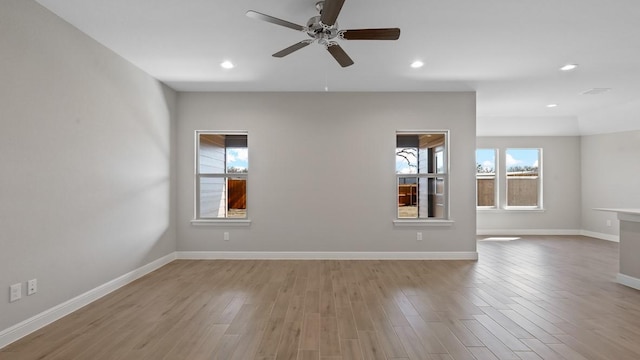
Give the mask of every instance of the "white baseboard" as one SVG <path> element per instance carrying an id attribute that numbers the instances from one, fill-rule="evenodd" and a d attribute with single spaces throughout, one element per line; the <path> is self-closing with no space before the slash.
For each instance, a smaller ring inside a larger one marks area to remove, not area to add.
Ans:
<path id="1" fill-rule="evenodd" d="M 572 235 L 581 235 L 582 230 L 572 229 L 477 229 L 476 234 L 479 235 L 497 235 L 501 236 L 510 235 Z"/>
<path id="2" fill-rule="evenodd" d="M 618 273 L 616 278 L 617 282 L 621 284 L 635 289 L 640 290 L 640 279 L 626 275 L 619 273 Z"/>
<path id="3" fill-rule="evenodd" d="M 619 242 L 619 237 L 618 235 L 614 235 L 595 232 L 585 230 L 581 230 L 581 235 L 594 238 L 610 241 L 615 242 Z"/>
<path id="4" fill-rule="evenodd" d="M 76 297 L 36 315 L 11 327 L 0 332 L 0 349 L 37 330 L 75 311 L 133 281 L 167 264 L 176 259 L 176 253 L 174 252 L 161 258 L 88 291 Z"/>
<path id="5" fill-rule="evenodd" d="M 584 230 L 568 229 L 477 229 L 476 234 L 480 236 L 493 235 L 501 236 L 518 235 L 542 235 L 540 236 L 549 235 L 580 235 L 615 242 L 619 242 L 619 236 L 615 235 L 601 233 Z"/>
<path id="6" fill-rule="evenodd" d="M 254 252 L 248 251 L 229 252 L 207 251 L 177 251 L 177 259 L 202 260 L 227 259 L 259 259 L 280 260 L 289 259 L 341 260 L 478 260 L 478 253 L 474 251 L 470 252 L 262 252 L 258 251 Z"/>

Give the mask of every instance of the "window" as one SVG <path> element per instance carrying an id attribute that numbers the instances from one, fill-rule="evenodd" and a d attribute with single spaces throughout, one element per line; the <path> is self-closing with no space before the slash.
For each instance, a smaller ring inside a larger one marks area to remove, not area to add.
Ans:
<path id="1" fill-rule="evenodd" d="M 542 148 L 509 148 L 504 151 L 504 159 L 500 158 L 500 166 L 498 166 L 498 149 L 476 149 L 476 170 L 477 204 L 478 209 L 495 209 L 499 208 L 521 210 L 537 210 L 543 208 L 542 195 Z M 506 190 L 498 192 L 498 185 Z"/>
<path id="2" fill-rule="evenodd" d="M 228 133 L 196 131 L 196 204 L 195 209 L 196 219 L 247 219 L 247 212 L 246 188 L 248 172 L 248 149 L 247 134 L 239 132 Z"/>
<path id="3" fill-rule="evenodd" d="M 397 219 L 437 219 L 441 220 L 448 219 L 448 198 L 447 194 L 448 182 L 448 156 L 447 152 L 448 132 L 442 131 L 438 132 L 398 132 L 396 136 L 396 175 Z"/>
<path id="4" fill-rule="evenodd" d="M 477 206 L 483 208 L 495 208 L 497 203 L 496 158 L 496 149 L 476 149 L 476 166 Z"/>
<path id="5" fill-rule="evenodd" d="M 541 167 L 542 149 L 506 149 L 505 154 L 506 180 L 506 207 L 513 207 L 536 208 L 542 208 L 542 184 L 541 180 L 542 176 Z"/>

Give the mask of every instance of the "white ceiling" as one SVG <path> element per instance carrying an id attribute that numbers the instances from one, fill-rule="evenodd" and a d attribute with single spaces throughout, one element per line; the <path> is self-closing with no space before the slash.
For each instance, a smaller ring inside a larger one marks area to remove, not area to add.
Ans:
<path id="1" fill-rule="evenodd" d="M 325 86 L 330 91 L 477 91 L 478 135 L 551 134 L 566 135 L 640 129 L 640 3 L 636 0 L 347 0 L 337 21 L 341 29 L 388 27 L 401 27 L 401 38 L 396 41 L 341 41 L 342 46 L 356 64 L 342 69 L 322 46 L 313 44 L 282 59 L 271 57 L 273 53 L 307 38 L 306 34 L 244 16 L 247 10 L 253 10 L 303 25 L 312 16 L 317 15 L 313 0 L 36 0 L 41 4 L 85 33 L 161 81 L 179 91 L 325 91 Z M 610 92 L 599 95 L 580 95 L 590 88 L 613 88 Z M 558 69 L 567 62 L 581 65 L 570 73 Z M 237 66 L 229 71 L 218 66 L 223 60 L 231 60 Z M 408 65 L 417 58 L 426 64 L 423 68 L 413 69 Z M 556 108 L 546 108 L 550 103 L 558 103 Z"/>

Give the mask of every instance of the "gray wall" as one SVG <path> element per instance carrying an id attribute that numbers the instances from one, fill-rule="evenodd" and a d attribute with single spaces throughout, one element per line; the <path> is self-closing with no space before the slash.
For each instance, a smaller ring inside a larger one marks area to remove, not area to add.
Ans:
<path id="1" fill-rule="evenodd" d="M 478 232 L 485 234 L 511 232 L 517 234 L 536 233 L 541 234 L 568 231 L 578 232 L 581 228 L 580 210 L 581 206 L 581 171 L 580 136 L 537 136 L 533 137 L 477 137 L 477 148 L 499 148 L 499 164 L 505 164 L 505 149 L 510 148 L 543 148 L 543 195 L 544 211 L 478 210 L 477 219 Z M 504 182 L 504 174 L 498 178 L 498 191 L 502 192 L 501 201 L 504 206 L 504 193 L 506 188 Z"/>
<path id="2" fill-rule="evenodd" d="M 176 94 L 32 1 L 2 0 L 0 6 L 0 213 L 0 330 L 4 329 L 175 251 L 175 235 L 172 175 L 174 163 L 172 111 Z M 14 303 L 8 303 L 9 284 L 27 281 L 37 277 L 39 284 L 39 292 Z"/>
<path id="3" fill-rule="evenodd" d="M 182 251 L 475 251 L 474 160 L 475 138 L 475 93 L 180 93 L 178 104 L 178 249 Z M 394 166 L 395 130 L 436 130 L 451 129 L 451 216 L 455 223 L 452 227 L 426 228 L 393 228 L 396 201 Z M 248 130 L 249 153 L 248 204 L 251 226 L 246 228 L 199 226 L 192 226 L 194 194 L 194 130 Z M 416 231 L 424 231 L 424 241 L 416 242 Z M 223 231 L 230 231 L 230 241 L 223 241 Z"/>
<path id="4" fill-rule="evenodd" d="M 582 137 L 581 149 L 582 159 L 582 228 L 587 231 L 602 234 L 617 236 L 619 232 L 617 219 L 614 213 L 594 211 L 593 208 L 640 208 L 640 131 L 634 131 L 586 136 Z M 607 220 L 611 221 L 611 226 L 607 226 Z"/>

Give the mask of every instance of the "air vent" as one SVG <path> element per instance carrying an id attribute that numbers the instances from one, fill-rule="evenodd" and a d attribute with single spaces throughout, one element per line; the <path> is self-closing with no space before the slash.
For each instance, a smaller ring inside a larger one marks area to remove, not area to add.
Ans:
<path id="1" fill-rule="evenodd" d="M 580 93 L 583 95 L 597 95 L 602 94 L 608 92 L 612 90 L 611 88 L 593 88 Z"/>

